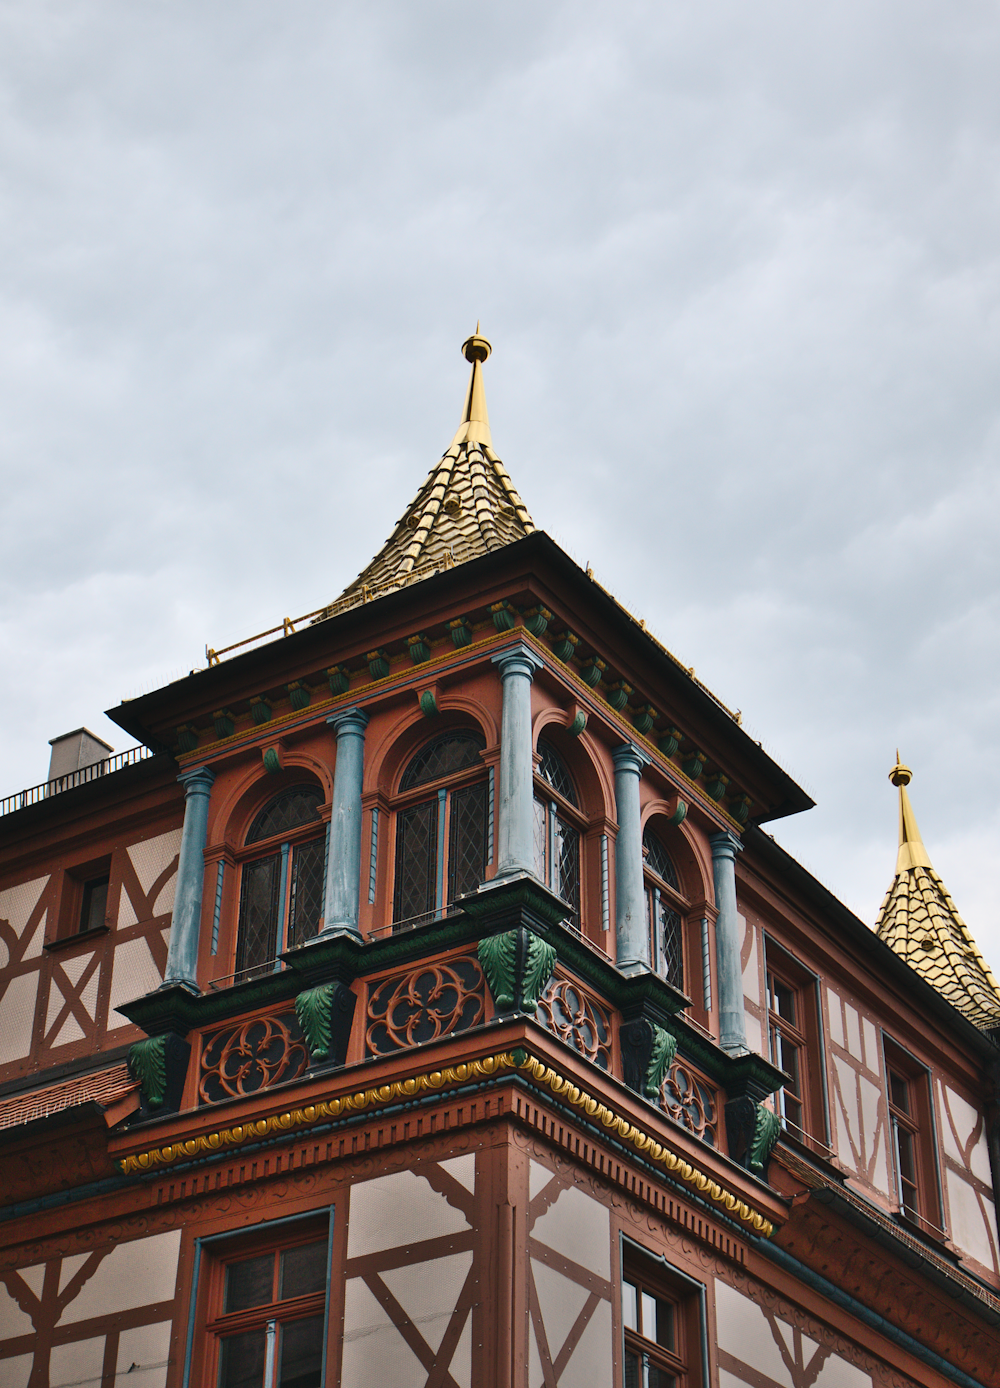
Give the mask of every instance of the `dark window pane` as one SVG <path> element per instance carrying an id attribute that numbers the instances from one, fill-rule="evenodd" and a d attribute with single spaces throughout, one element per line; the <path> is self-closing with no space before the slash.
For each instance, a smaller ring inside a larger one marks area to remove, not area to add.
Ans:
<path id="1" fill-rule="evenodd" d="M 405 770 L 399 788 L 404 791 L 455 773 L 470 766 L 481 765 L 480 753 L 485 747 L 485 740 L 476 733 L 464 731 L 445 733 L 425 745 L 412 759 Z"/>
<path id="2" fill-rule="evenodd" d="M 676 1388 L 677 1380 L 675 1375 L 653 1364 L 649 1365 L 648 1388 Z"/>
<path id="3" fill-rule="evenodd" d="M 643 1335 L 663 1347 L 673 1351 L 675 1347 L 674 1312 L 673 1303 L 643 1292 Z"/>
<path id="4" fill-rule="evenodd" d="M 487 858 L 487 783 L 480 783 L 450 792 L 449 865 L 447 898 L 450 902 L 463 893 L 475 890 L 484 877 Z"/>
<path id="5" fill-rule="evenodd" d="M 326 1286 L 327 1240 L 317 1242 L 286 1250 L 281 1256 L 279 1299 L 283 1300 L 323 1290 Z"/>
<path id="6" fill-rule="evenodd" d="M 633 1351 L 626 1349 L 625 1358 L 625 1373 L 624 1378 L 625 1388 L 643 1388 L 642 1366 L 640 1356 Z"/>
<path id="7" fill-rule="evenodd" d="M 226 1273 L 225 1312 L 228 1313 L 270 1303 L 273 1295 L 274 1253 L 269 1253 L 227 1265 Z"/>
<path id="8" fill-rule="evenodd" d="M 683 950 L 683 923 L 680 915 L 661 895 L 658 902 L 659 956 L 661 974 L 675 987 L 683 989 L 684 985 Z"/>
<path id="9" fill-rule="evenodd" d="M 223 1338 L 220 1347 L 219 1388 L 262 1388 L 265 1363 L 265 1331 L 263 1326 L 250 1331 Z"/>
<path id="10" fill-rule="evenodd" d="M 679 878 L 672 860 L 660 840 L 653 834 L 647 831 L 643 837 L 643 845 L 647 869 L 676 891 L 680 891 Z"/>
<path id="11" fill-rule="evenodd" d="M 571 906 L 573 918 L 579 918 L 579 831 L 556 814 L 554 821 L 554 856 L 556 867 L 556 880 L 553 885 L 557 893 Z"/>
<path id="12" fill-rule="evenodd" d="M 397 822 L 393 918 L 398 922 L 434 912 L 436 901 L 436 874 L 438 803 L 437 798 L 398 812 Z"/>
<path id="13" fill-rule="evenodd" d="M 578 806 L 578 799 L 573 782 L 563 760 L 553 746 L 545 740 L 539 740 L 538 751 L 541 759 L 537 772 L 552 788 L 572 805 Z"/>
<path id="14" fill-rule="evenodd" d="M 277 932 L 279 907 L 278 897 L 281 854 L 277 853 L 244 866 L 242 873 L 242 887 L 236 973 L 271 963 L 276 957 Z"/>
<path id="15" fill-rule="evenodd" d="M 320 1315 L 282 1325 L 278 1382 L 278 1388 L 320 1388 L 323 1345 L 323 1317 Z"/>
<path id="16" fill-rule="evenodd" d="M 320 787 L 305 785 L 292 788 L 280 794 L 267 804 L 253 822 L 245 840 L 248 845 L 318 820 L 318 806 L 323 802 L 323 794 Z"/>
<path id="17" fill-rule="evenodd" d="M 300 945 L 315 936 L 323 906 L 325 837 L 294 847 L 292 854 L 290 901 L 289 912 L 288 944 L 290 948 Z"/>
<path id="18" fill-rule="evenodd" d="M 909 1114 L 910 1110 L 909 1103 L 908 1084 L 905 1078 L 898 1074 L 890 1071 L 889 1075 L 890 1095 L 891 1102 L 903 1112 Z"/>
<path id="19" fill-rule="evenodd" d="M 88 931 L 105 925 L 109 884 L 109 878 L 105 877 L 87 883 L 84 888 L 84 894 L 80 925 L 80 931 Z"/>

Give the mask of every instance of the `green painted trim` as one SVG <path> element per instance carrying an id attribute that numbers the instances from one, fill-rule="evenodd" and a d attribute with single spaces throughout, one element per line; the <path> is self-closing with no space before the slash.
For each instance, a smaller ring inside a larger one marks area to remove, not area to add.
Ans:
<path id="1" fill-rule="evenodd" d="M 781 1130 L 781 1122 L 777 1113 L 758 1102 L 756 1106 L 756 1116 L 753 1136 L 748 1155 L 749 1170 L 764 1179 L 767 1164 Z"/>
<path id="2" fill-rule="evenodd" d="M 573 736 L 579 736 L 586 728 L 588 719 L 586 712 L 582 710 L 578 710 L 572 721 L 567 728 L 567 732 Z"/>
<path id="3" fill-rule="evenodd" d="M 425 690 L 420 693 L 419 702 L 421 712 L 428 717 L 433 717 L 439 712 L 435 696 L 432 690 Z"/>
<path id="4" fill-rule="evenodd" d="M 510 930 L 482 940 L 478 943 L 477 954 L 487 980 L 495 1007 L 499 1012 L 514 1007 L 516 984 L 517 930 Z"/>

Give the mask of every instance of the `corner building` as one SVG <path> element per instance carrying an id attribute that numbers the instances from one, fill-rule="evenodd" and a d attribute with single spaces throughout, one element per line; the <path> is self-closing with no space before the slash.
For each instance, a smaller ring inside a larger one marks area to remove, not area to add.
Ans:
<path id="1" fill-rule="evenodd" d="M 321 1388 L 840 1388 L 996 1384 L 1000 1357 L 997 1076 L 1000 993 L 921 842 L 899 758 L 900 854 L 876 932 L 860 921 L 774 843 L 762 826 L 812 804 L 715 697 L 533 522 L 492 446 L 482 378 L 489 345 L 477 332 L 463 347 L 472 372 L 460 430 L 371 566 L 330 606 L 225 651 L 208 651 L 208 667 L 110 712 L 139 747 L 116 756 L 84 730 L 55 741 L 50 781 L 3 800 L 0 857 L 0 1382 L 7 1388 Z"/>

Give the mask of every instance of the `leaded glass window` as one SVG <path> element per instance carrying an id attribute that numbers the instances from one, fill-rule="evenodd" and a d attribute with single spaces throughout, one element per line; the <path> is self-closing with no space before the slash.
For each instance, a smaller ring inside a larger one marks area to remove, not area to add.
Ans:
<path id="1" fill-rule="evenodd" d="M 534 855 L 536 876 L 569 905 L 571 918 L 578 923 L 580 914 L 580 833 L 554 798 L 545 794 L 545 788 L 551 788 L 560 797 L 574 807 L 578 805 L 576 790 L 565 763 L 550 743 L 540 739 L 538 746 L 540 762 L 536 773 L 545 786 L 536 785 L 534 809 Z"/>
<path id="2" fill-rule="evenodd" d="M 673 861 L 659 838 L 647 830 L 643 837 L 643 846 L 646 874 L 646 918 L 650 947 L 650 966 L 674 986 L 683 990 L 684 982 L 683 918 L 667 887 L 680 896 L 679 876 Z"/>
<path id="3" fill-rule="evenodd" d="M 481 752 L 486 744 L 480 735 L 466 731 L 452 731 L 439 736 L 417 752 L 405 770 L 401 782 L 401 792 L 448 779 L 460 778 L 457 785 L 442 784 L 426 799 L 400 807 L 396 813 L 396 840 L 393 921 L 399 925 L 414 926 L 444 911 L 450 902 L 477 887 L 484 877 L 489 856 L 488 827 L 488 783 L 485 777 L 469 781 L 469 774 L 482 767 Z"/>
<path id="4" fill-rule="evenodd" d="M 245 862 L 242 869 L 239 924 L 235 970 L 237 975 L 273 968 L 281 951 L 304 943 L 316 933 L 323 910 L 325 838 L 317 810 L 324 797 L 318 786 L 301 785 L 282 792 L 261 809 L 246 835 L 247 847 L 271 839 L 270 852 Z M 273 843 L 279 836 L 288 838 L 283 842 Z"/>

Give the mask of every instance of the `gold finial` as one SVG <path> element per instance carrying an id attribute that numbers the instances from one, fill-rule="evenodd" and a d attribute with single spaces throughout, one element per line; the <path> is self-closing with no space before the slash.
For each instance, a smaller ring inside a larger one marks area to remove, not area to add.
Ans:
<path id="1" fill-rule="evenodd" d="M 901 788 L 909 784 L 912 779 L 912 772 L 910 768 L 901 762 L 898 747 L 896 750 L 896 764 L 889 773 L 889 779 L 894 786 Z"/>
<path id="2" fill-rule="evenodd" d="M 477 320 L 476 332 L 462 344 L 462 353 L 470 363 L 477 362 L 485 362 L 491 353 L 492 349 L 490 342 L 480 335 L 480 325 Z"/>
<path id="3" fill-rule="evenodd" d="M 482 366 L 491 353 L 492 347 L 488 340 L 481 336 L 478 321 L 476 332 L 463 343 L 462 352 L 472 367 L 462 420 L 451 446 L 465 442 L 476 442 L 492 447 L 492 442 L 482 376 Z"/>

